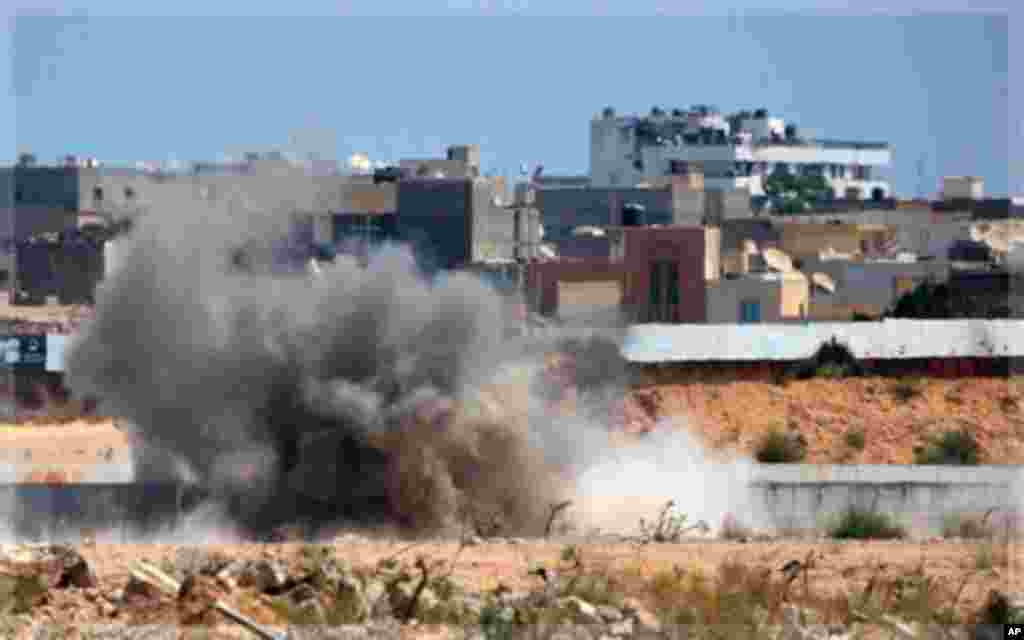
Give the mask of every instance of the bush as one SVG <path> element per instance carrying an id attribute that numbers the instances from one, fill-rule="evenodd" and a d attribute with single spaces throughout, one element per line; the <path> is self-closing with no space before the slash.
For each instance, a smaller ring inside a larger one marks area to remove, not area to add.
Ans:
<path id="1" fill-rule="evenodd" d="M 833 379 L 860 376 L 864 374 L 864 370 L 850 349 L 833 337 L 832 339 L 822 344 L 814 355 L 796 367 L 795 376 L 800 379 L 808 379 L 819 377 Z"/>
<path id="2" fill-rule="evenodd" d="M 919 381 L 913 378 L 907 378 L 898 380 L 890 385 L 889 392 L 898 400 L 902 402 L 908 402 L 913 399 L 923 395 Z"/>
<path id="3" fill-rule="evenodd" d="M 761 441 L 755 453 L 756 460 L 761 463 L 772 464 L 801 462 L 806 457 L 806 442 L 800 433 L 784 433 L 779 430 L 771 430 Z"/>
<path id="4" fill-rule="evenodd" d="M 938 437 L 926 442 L 924 446 L 918 447 L 915 451 L 915 460 L 916 464 L 939 465 L 979 465 L 979 445 L 973 435 L 965 429 L 952 431 L 947 431 Z"/>
<path id="5" fill-rule="evenodd" d="M 863 450 L 866 444 L 866 437 L 863 429 L 855 429 L 847 432 L 845 435 L 845 439 L 846 445 L 852 449 L 859 451 Z"/>
<path id="6" fill-rule="evenodd" d="M 891 516 L 874 511 L 851 508 L 842 514 L 829 531 L 830 537 L 837 539 L 855 539 L 859 540 L 876 539 L 880 540 L 899 539 L 906 537 L 906 532 L 904 528 L 895 522 Z"/>

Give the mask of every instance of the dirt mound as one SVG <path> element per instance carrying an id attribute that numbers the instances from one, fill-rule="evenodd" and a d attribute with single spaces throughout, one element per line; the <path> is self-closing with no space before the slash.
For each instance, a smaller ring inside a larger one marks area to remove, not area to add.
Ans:
<path id="1" fill-rule="evenodd" d="M 792 381 L 784 386 L 766 382 L 700 380 L 696 375 L 665 374 L 638 382 L 625 397 L 627 421 L 623 427 L 633 431 L 648 430 L 655 423 L 670 424 L 673 418 L 686 416 L 688 428 L 699 434 L 710 448 L 752 454 L 761 437 L 771 429 L 798 430 L 807 441 L 807 463 L 911 464 L 914 460 L 914 447 L 920 445 L 925 438 L 952 429 L 968 428 L 978 440 L 982 462 L 996 464 L 1024 464 L 1024 412 L 1018 402 L 1024 389 L 1016 380 L 1004 378 L 926 379 L 851 378 L 836 380 L 817 379 Z M 860 431 L 865 435 L 861 450 L 848 445 L 847 434 Z"/>

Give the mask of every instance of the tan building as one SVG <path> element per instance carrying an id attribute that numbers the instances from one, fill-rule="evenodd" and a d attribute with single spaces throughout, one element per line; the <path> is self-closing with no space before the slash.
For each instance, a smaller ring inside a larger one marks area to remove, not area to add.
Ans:
<path id="1" fill-rule="evenodd" d="M 796 259 L 820 256 L 824 252 L 833 251 L 839 254 L 854 255 L 868 255 L 883 251 L 896 240 L 897 229 L 891 226 L 878 224 L 785 223 L 780 226 L 780 249 Z"/>

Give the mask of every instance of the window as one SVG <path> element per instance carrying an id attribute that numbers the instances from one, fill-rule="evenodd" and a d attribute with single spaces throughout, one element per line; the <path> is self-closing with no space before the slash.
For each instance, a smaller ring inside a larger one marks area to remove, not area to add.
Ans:
<path id="1" fill-rule="evenodd" d="M 130 187 L 125 187 L 124 192 L 125 198 L 128 200 L 133 200 L 135 197 L 135 192 L 133 188 L 129 186 Z"/>
<path id="2" fill-rule="evenodd" d="M 14 191 L 14 201 L 17 203 L 23 202 L 24 198 L 24 194 L 23 189 L 19 188 Z"/>
<path id="3" fill-rule="evenodd" d="M 743 300 L 740 305 L 740 323 L 759 323 L 761 320 L 760 305 L 760 301 L 756 300 Z"/>
<path id="4" fill-rule="evenodd" d="M 97 186 L 93 190 L 93 198 L 95 202 L 102 202 L 104 196 L 102 188 Z"/>
<path id="5" fill-rule="evenodd" d="M 678 266 L 675 262 L 667 261 L 656 261 L 650 263 L 649 294 L 649 303 L 648 318 L 650 322 L 671 322 L 675 320 L 677 307 L 679 303 L 679 275 Z"/>

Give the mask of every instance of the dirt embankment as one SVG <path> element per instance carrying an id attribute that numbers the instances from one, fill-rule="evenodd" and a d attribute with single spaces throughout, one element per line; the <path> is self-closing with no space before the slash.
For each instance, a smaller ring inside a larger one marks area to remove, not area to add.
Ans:
<path id="1" fill-rule="evenodd" d="M 791 382 L 782 385 L 765 382 L 714 380 L 665 372 L 658 377 L 648 374 L 627 393 L 625 404 L 625 422 L 630 430 L 649 430 L 659 421 L 675 421 L 676 428 L 685 428 L 700 435 L 711 449 L 752 454 L 762 436 L 771 429 L 798 430 L 807 441 L 807 463 L 908 464 L 914 462 L 914 449 L 924 438 L 952 429 L 967 428 L 978 440 L 982 462 L 993 464 L 1024 464 L 1024 381 L 1013 378 L 928 379 L 855 378 L 838 380 L 817 379 Z M 847 434 L 858 431 L 864 434 L 862 450 L 847 444 Z"/>

